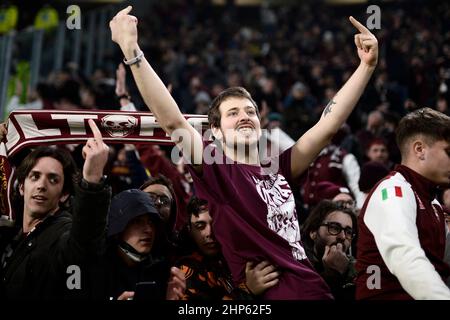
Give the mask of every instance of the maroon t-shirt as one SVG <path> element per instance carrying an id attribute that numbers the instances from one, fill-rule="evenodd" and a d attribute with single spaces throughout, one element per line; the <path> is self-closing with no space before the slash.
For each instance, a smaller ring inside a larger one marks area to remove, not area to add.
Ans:
<path id="1" fill-rule="evenodd" d="M 234 282 L 238 284 L 245 281 L 245 266 L 248 261 L 257 262 L 268 260 L 282 272 L 278 284 L 264 293 L 264 299 L 333 299 L 326 283 L 314 270 L 307 258 L 300 240 L 300 231 L 295 208 L 294 197 L 288 182 L 291 177 L 291 149 L 288 149 L 277 158 L 271 161 L 279 161 L 279 171 L 272 174 L 265 174 L 260 166 L 233 163 L 221 153 L 222 164 L 208 164 L 205 160 L 202 166 L 202 176 L 198 175 L 192 167 L 188 167 L 192 175 L 197 196 L 208 201 L 210 214 L 213 218 L 213 225 L 215 236 L 221 245 L 223 254 L 231 270 Z"/>

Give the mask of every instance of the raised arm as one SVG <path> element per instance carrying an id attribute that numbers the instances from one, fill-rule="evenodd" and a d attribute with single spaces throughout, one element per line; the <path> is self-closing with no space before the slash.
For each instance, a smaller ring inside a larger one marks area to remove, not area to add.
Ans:
<path id="1" fill-rule="evenodd" d="M 163 83 L 148 62 L 144 56 L 140 61 L 130 66 L 131 70 L 140 93 L 146 104 L 153 113 L 160 124 L 164 131 L 170 135 L 179 148 L 183 150 L 184 154 L 192 163 L 201 164 L 203 148 L 201 135 L 190 125 L 180 111 L 176 103 Z M 121 11 L 110 21 L 110 27 L 112 34 L 112 40 L 119 45 L 127 61 L 138 56 L 141 52 L 138 43 L 137 25 L 138 21 L 136 17 L 129 14 L 133 7 L 129 6 Z"/>
<path id="2" fill-rule="evenodd" d="M 309 165 L 326 145 L 330 143 L 331 139 L 348 117 L 352 111 L 363 92 L 375 68 L 378 58 L 378 45 L 377 40 L 373 34 L 364 26 L 351 16 L 349 21 L 357 28 L 360 33 L 355 35 L 355 42 L 357 49 L 358 55 L 361 61 L 359 66 L 349 79 L 328 104 L 324 110 L 320 120 L 297 141 L 292 150 L 292 155 L 291 168 L 293 177 L 299 176 Z"/>

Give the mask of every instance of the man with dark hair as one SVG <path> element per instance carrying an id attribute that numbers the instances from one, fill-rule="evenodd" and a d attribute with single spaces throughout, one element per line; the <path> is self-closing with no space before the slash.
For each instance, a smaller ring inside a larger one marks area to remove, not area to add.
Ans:
<path id="1" fill-rule="evenodd" d="M 354 266 L 355 260 L 351 255 L 349 251 L 353 240 L 356 235 L 356 227 L 357 221 L 354 209 L 347 207 L 342 202 L 336 201 L 323 200 L 315 207 L 306 220 L 302 228 L 302 237 L 305 248 L 306 254 L 316 270 L 324 279 L 330 287 L 333 294 L 336 300 L 354 300 L 355 289 L 354 280 L 356 274 Z"/>
<path id="2" fill-rule="evenodd" d="M 207 201 L 214 223 L 222 227 L 216 229 L 216 236 L 222 248 L 222 252 L 232 273 L 235 286 L 243 282 L 247 261 L 256 262 L 266 260 L 283 270 L 278 284 L 265 292 L 264 299 L 332 299 L 329 288 L 311 266 L 302 247 L 293 193 L 289 185 L 307 168 L 323 147 L 327 145 L 351 113 L 375 69 L 378 58 L 378 45 L 375 36 L 351 16 L 350 21 L 360 32 L 355 38 L 360 64 L 348 81 L 325 108 L 320 121 L 297 141 L 295 145 L 270 161 L 270 170 L 263 168 L 258 145 L 261 134 L 261 126 L 258 108 L 251 96 L 243 87 L 233 87 L 225 90 L 214 99 L 208 116 L 212 132 L 217 142 L 213 145 L 204 146 L 201 135 L 189 123 L 181 113 L 171 95 L 145 58 L 138 45 L 137 18 L 129 14 L 132 8 L 129 6 L 117 14 L 110 22 L 112 38 L 121 48 L 125 56 L 125 64 L 129 65 L 144 101 L 151 109 L 162 128 L 170 135 L 191 165 L 189 167 L 197 195 Z"/>
<path id="3" fill-rule="evenodd" d="M 89 138 L 83 149 L 84 163 L 81 180 L 78 176 L 74 161 L 66 151 L 49 147 L 39 147 L 26 157 L 17 170 L 18 188 L 23 200 L 23 214 L 22 227 L 6 248 L 2 248 L 1 283 L 1 298 L 6 299 L 61 299 L 77 296 L 77 290 L 70 290 L 75 288 L 80 289 L 80 283 L 84 283 L 83 279 L 74 282 L 74 288 L 69 285 L 72 272 L 92 258 L 99 255 L 104 244 L 106 220 L 111 194 L 110 188 L 104 184 L 103 170 L 108 158 L 108 148 L 103 142 L 101 134 L 92 119 L 89 123 L 95 138 Z M 65 210 L 63 205 L 73 195 L 72 212 Z"/>
<path id="4" fill-rule="evenodd" d="M 187 207 L 188 222 L 183 230 L 181 242 L 182 240 L 185 250 L 189 252 L 189 255 L 184 256 L 176 263 L 185 275 L 186 279 L 186 290 L 182 299 L 187 300 L 194 300 L 213 301 L 235 299 L 251 299 L 253 295 L 257 296 L 278 283 L 279 274 L 272 265 L 271 267 L 267 262 L 262 262 L 256 266 L 248 265 L 246 269 L 246 282 L 239 285 L 239 287 L 233 285 L 231 274 L 226 263 L 223 258 L 220 246 L 214 235 L 213 222 L 209 212 L 207 202 L 194 196 L 190 200 Z"/>
<path id="5" fill-rule="evenodd" d="M 450 275 L 450 267 L 444 260 L 445 245 L 447 232 L 443 210 L 436 197 L 438 187 L 450 184 L 450 117 L 429 108 L 423 108 L 410 113 L 401 120 L 397 129 L 397 143 L 401 152 L 402 162 L 386 177 L 372 189 L 362 209 L 358 219 L 359 226 L 358 250 L 356 267 L 358 272 L 356 298 L 363 299 L 450 299 L 450 290 L 444 283 Z"/>

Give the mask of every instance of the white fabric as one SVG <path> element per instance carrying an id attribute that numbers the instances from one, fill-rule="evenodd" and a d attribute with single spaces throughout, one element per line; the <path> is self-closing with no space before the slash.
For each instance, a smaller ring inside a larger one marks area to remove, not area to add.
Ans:
<path id="1" fill-rule="evenodd" d="M 361 209 L 364 203 L 365 197 L 364 193 L 360 191 L 359 187 L 360 171 L 360 167 L 355 156 L 349 152 L 348 154 L 344 156 L 342 164 L 342 171 L 345 177 L 348 186 L 352 192 L 355 197 L 357 209 Z"/>
<path id="2" fill-rule="evenodd" d="M 14 95 L 15 96 L 12 96 L 7 105 L 6 109 L 8 114 L 12 111 L 14 110 L 25 109 L 41 109 L 43 108 L 43 104 L 41 100 L 39 99 L 35 100 L 35 101 L 23 104 L 20 104 L 20 101 L 18 96 Z"/>
<path id="3" fill-rule="evenodd" d="M 379 251 L 389 271 L 397 277 L 404 290 L 415 299 L 450 299 L 450 291 L 426 256 L 420 245 L 416 223 L 417 207 L 415 197 L 411 186 L 399 172 L 392 177 L 385 180 L 374 191 L 369 201 L 364 218 L 365 224 L 373 235 Z M 403 197 L 392 197 L 382 201 L 381 189 L 400 185 Z"/>

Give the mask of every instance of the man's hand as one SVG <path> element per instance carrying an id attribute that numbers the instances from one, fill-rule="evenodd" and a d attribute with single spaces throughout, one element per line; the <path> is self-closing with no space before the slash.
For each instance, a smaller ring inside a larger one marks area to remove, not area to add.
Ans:
<path id="1" fill-rule="evenodd" d="M 340 242 L 336 245 L 328 246 L 325 247 L 325 251 L 322 260 L 325 269 L 332 269 L 337 271 L 341 274 L 344 274 L 347 270 L 349 266 L 349 260 L 347 256 L 343 250 L 343 246 Z"/>
<path id="2" fill-rule="evenodd" d="M 262 261 L 257 265 L 253 267 L 254 262 L 247 262 L 246 267 L 246 285 L 249 290 L 255 295 L 259 295 L 264 293 L 268 289 L 274 286 L 278 283 L 279 279 L 278 279 L 281 273 L 275 270 L 277 269 L 267 261 Z"/>
<path id="3" fill-rule="evenodd" d="M 183 296 L 186 289 L 186 282 L 184 273 L 178 268 L 172 266 L 171 270 L 171 274 L 168 283 L 166 294 L 166 300 L 181 300 Z"/>
<path id="4" fill-rule="evenodd" d="M 125 291 L 116 299 L 119 300 L 132 300 L 134 296 L 134 291 Z"/>
<path id="5" fill-rule="evenodd" d="M 137 44 L 137 27 L 138 19 L 134 16 L 128 14 L 132 10 L 132 6 L 128 6 L 128 7 L 118 12 L 109 23 L 110 29 L 111 29 L 112 39 L 115 42 L 123 49 L 127 47 L 132 45 Z"/>
<path id="6" fill-rule="evenodd" d="M 86 143 L 82 150 L 82 154 L 85 161 L 83 168 L 83 177 L 87 182 L 92 183 L 99 183 L 103 175 L 103 170 L 107 162 L 108 158 L 108 152 L 109 148 L 103 141 L 101 133 L 92 119 L 89 119 L 88 122 L 94 136 L 93 138 L 89 138 Z"/>
<path id="7" fill-rule="evenodd" d="M 126 85 L 126 70 L 123 64 L 121 63 L 120 63 L 116 71 L 116 83 L 115 94 L 118 96 L 120 96 L 128 94 L 127 92 Z"/>
<path id="8" fill-rule="evenodd" d="M 358 50 L 358 55 L 361 61 L 371 67 L 375 67 L 378 61 L 378 42 L 375 36 L 362 24 L 351 16 L 348 18 L 355 28 L 359 30 L 360 33 L 355 35 L 355 44 Z"/>

